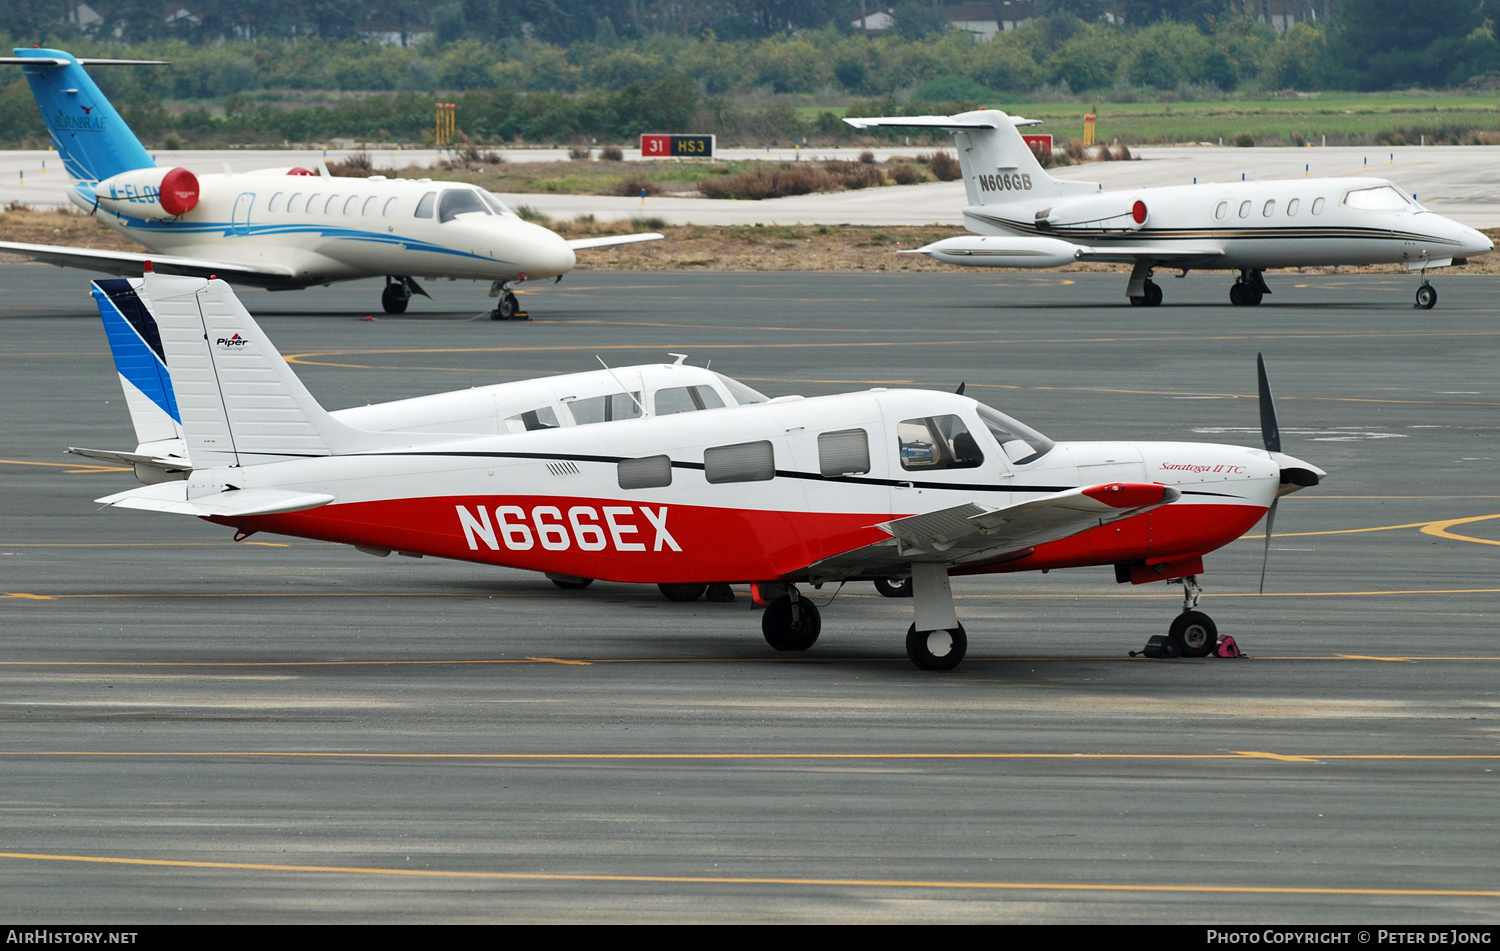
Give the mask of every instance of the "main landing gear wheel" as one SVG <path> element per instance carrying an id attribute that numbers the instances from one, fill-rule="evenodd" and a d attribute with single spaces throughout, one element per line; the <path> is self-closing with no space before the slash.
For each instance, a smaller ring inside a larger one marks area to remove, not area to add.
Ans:
<path id="1" fill-rule="evenodd" d="M 951 670 L 959 664 L 966 654 L 967 644 L 966 632 L 961 623 L 952 630 L 925 631 L 918 632 L 914 624 L 909 627 L 906 638 L 907 653 L 914 665 L 923 670 Z"/>
<path id="2" fill-rule="evenodd" d="M 1263 299 L 1263 292 L 1253 285 L 1243 281 L 1237 281 L 1230 289 L 1230 300 L 1233 305 L 1240 306 L 1252 306 L 1259 305 Z"/>
<path id="3" fill-rule="evenodd" d="M 693 602 L 702 597 L 709 587 L 707 583 L 659 583 L 658 587 L 659 591 L 667 600 L 675 602 Z"/>
<path id="4" fill-rule="evenodd" d="M 500 296 L 491 314 L 491 320 L 507 320 L 518 319 L 525 320 L 530 318 L 521 313 L 519 302 L 516 296 L 511 291 L 505 291 Z"/>
<path id="5" fill-rule="evenodd" d="M 1202 612 L 1190 610 L 1179 615 L 1172 623 L 1169 629 L 1169 635 L 1178 648 L 1181 656 L 1190 658 L 1210 656 L 1217 644 L 1217 627 L 1209 616 Z"/>
<path id="6" fill-rule="evenodd" d="M 1140 296 L 1133 296 L 1128 299 L 1133 306 L 1157 306 L 1161 304 L 1164 296 L 1161 287 L 1148 279 L 1143 286 L 1144 293 Z"/>
<path id="7" fill-rule="evenodd" d="M 1438 296 L 1436 289 L 1428 283 L 1424 282 L 1416 292 L 1416 308 L 1420 309 L 1429 310 L 1433 308 L 1437 302 Z"/>
<path id="8" fill-rule="evenodd" d="M 564 590 L 581 590 L 592 584 L 595 579 L 547 573 L 547 577 L 556 586 Z"/>
<path id="9" fill-rule="evenodd" d="M 798 596 L 795 609 L 791 595 L 783 595 L 769 602 L 763 614 L 762 627 L 764 638 L 772 648 L 779 651 L 805 651 L 815 644 L 821 630 L 821 618 L 817 608 L 809 599 Z"/>
<path id="10" fill-rule="evenodd" d="M 874 579 L 874 585 L 877 591 L 881 596 L 889 598 L 912 598 L 912 581 L 908 579 Z"/>
<path id="11" fill-rule="evenodd" d="M 381 301 L 383 309 L 387 314 L 403 314 L 407 309 L 411 294 L 409 290 L 402 282 L 391 282 L 386 284 L 382 294 Z"/>

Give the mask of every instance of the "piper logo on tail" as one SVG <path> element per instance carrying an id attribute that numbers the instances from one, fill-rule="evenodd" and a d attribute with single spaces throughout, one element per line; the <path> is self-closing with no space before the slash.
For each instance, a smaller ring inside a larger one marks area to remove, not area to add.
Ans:
<path id="1" fill-rule="evenodd" d="M 216 345 L 224 349 L 232 349 L 244 346 L 250 342 L 237 333 L 228 338 L 217 338 Z"/>
<path id="2" fill-rule="evenodd" d="M 577 505 L 569 507 L 565 514 L 559 506 L 541 505 L 533 507 L 529 514 L 521 506 L 501 505 L 494 508 L 494 522 L 483 505 L 472 513 L 467 506 L 457 505 L 456 512 L 470 550 L 478 550 L 481 542 L 490 550 L 498 552 L 501 541 L 511 551 L 526 551 L 538 546 L 549 551 L 565 551 L 575 547 L 583 551 L 600 551 L 610 547 L 619 552 L 643 552 L 647 550 L 646 536 L 654 534 L 650 550 L 681 552 L 681 547 L 667 529 L 668 506 L 650 507 Z M 637 510 L 645 523 L 636 520 Z"/>

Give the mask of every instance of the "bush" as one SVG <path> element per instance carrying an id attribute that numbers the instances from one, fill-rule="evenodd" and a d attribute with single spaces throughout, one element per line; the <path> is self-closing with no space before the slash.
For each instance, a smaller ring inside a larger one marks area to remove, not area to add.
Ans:
<path id="1" fill-rule="evenodd" d="M 861 152 L 858 158 L 859 162 L 866 165 L 871 165 L 875 164 L 876 160 L 874 153 L 870 150 L 866 150 Z"/>
<path id="2" fill-rule="evenodd" d="M 514 210 L 516 214 L 524 220 L 544 225 L 550 223 L 552 219 L 549 215 L 544 212 L 529 205 L 518 205 Z"/>
<path id="3" fill-rule="evenodd" d="M 591 148 L 584 146 L 569 147 L 568 153 L 570 160 L 589 160 L 591 157 Z"/>
<path id="4" fill-rule="evenodd" d="M 926 178 L 919 169 L 912 165 L 903 163 L 895 166 L 891 171 L 891 177 L 897 185 L 911 185 L 922 181 Z"/>
<path id="5" fill-rule="evenodd" d="M 756 170 L 699 182 L 698 189 L 706 198 L 723 199 L 745 199 L 754 200 L 839 190 L 842 184 L 837 177 L 808 163 L 797 166 L 786 166 L 772 170 Z"/>
<path id="6" fill-rule="evenodd" d="M 662 189 L 658 184 L 638 176 L 632 176 L 622 180 L 615 186 L 614 194 L 627 197 L 639 197 L 643 191 L 648 195 L 657 195 L 662 193 Z"/>
<path id="7" fill-rule="evenodd" d="M 1242 148 L 1255 147 L 1255 139 L 1250 133 L 1241 133 L 1234 138 L 1234 146 Z"/>
<path id="8" fill-rule="evenodd" d="M 952 181 L 960 179 L 962 175 L 961 165 L 956 157 L 948 152 L 940 151 L 918 157 L 920 161 L 928 166 L 939 181 Z"/>
<path id="9" fill-rule="evenodd" d="M 600 159 L 606 161 L 623 161 L 624 157 L 622 149 L 618 146 L 612 145 L 608 145 L 601 148 L 600 153 Z"/>

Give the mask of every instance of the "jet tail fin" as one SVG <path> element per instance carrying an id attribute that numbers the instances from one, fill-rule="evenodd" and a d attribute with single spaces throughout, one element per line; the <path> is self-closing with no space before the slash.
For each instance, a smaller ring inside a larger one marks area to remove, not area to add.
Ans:
<path id="1" fill-rule="evenodd" d="M 106 279 L 93 282 L 91 291 L 98 307 L 139 445 L 183 438 L 181 420 L 156 321 L 139 296 L 140 280 Z"/>
<path id="2" fill-rule="evenodd" d="M 100 90 L 75 56 L 59 50 L 18 48 L 4 62 L 20 64 L 51 134 L 52 141 L 70 175 L 78 181 L 96 182 L 130 170 L 155 167 L 155 163 L 113 106 Z"/>

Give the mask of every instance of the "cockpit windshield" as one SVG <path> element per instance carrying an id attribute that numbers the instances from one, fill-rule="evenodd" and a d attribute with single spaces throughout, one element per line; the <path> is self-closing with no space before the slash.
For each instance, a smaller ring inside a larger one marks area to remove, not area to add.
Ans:
<path id="1" fill-rule="evenodd" d="M 1039 459 L 1055 446 L 1053 441 L 1027 426 L 983 404 L 978 404 L 977 409 L 979 415 L 1012 465 L 1024 465 Z"/>
<path id="2" fill-rule="evenodd" d="M 490 215 L 491 211 L 481 197 L 482 193 L 475 189 L 463 188 L 456 188 L 443 191 L 439 200 L 439 222 L 448 222 L 458 215 L 474 212 Z"/>
<path id="3" fill-rule="evenodd" d="M 1390 212 L 1409 211 L 1414 203 L 1402 192 L 1389 184 L 1374 187 L 1349 190 L 1344 199 L 1344 205 L 1351 209 L 1361 211 L 1383 211 Z"/>
<path id="4" fill-rule="evenodd" d="M 509 208 L 492 193 L 482 191 L 478 193 L 480 197 L 495 215 L 501 215 L 512 214 Z"/>
<path id="5" fill-rule="evenodd" d="M 720 382 L 725 386 L 739 405 L 746 405 L 769 402 L 770 398 L 738 381 L 721 374 L 715 373 Z"/>

